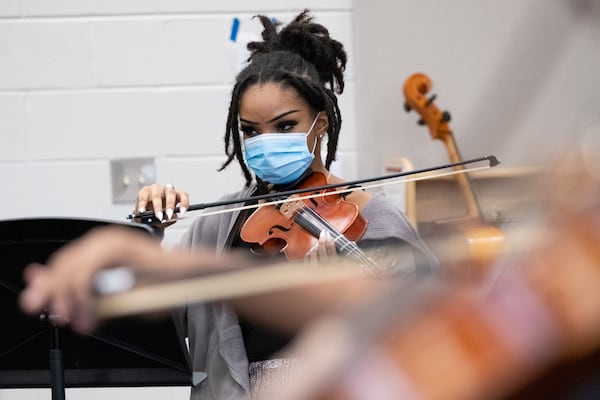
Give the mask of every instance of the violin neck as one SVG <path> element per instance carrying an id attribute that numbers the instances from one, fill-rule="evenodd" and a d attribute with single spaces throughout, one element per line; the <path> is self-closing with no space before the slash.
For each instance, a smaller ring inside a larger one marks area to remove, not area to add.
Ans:
<path id="1" fill-rule="evenodd" d="M 466 203 L 467 211 L 468 216 L 477 219 L 481 220 L 481 210 L 468 176 L 465 172 L 461 174 L 457 174 L 456 177 L 464 199 Z M 449 134 L 444 137 L 443 141 L 447 151 L 449 158 L 452 163 L 457 163 L 462 161 L 456 143 L 452 134 Z M 456 170 L 463 170 L 464 166 L 458 166 L 453 168 Z"/>
<path id="2" fill-rule="evenodd" d="M 304 207 L 298 210 L 294 218 L 295 222 L 314 236 L 314 237 L 319 238 L 322 231 L 326 231 L 334 243 L 337 251 L 341 254 L 349 257 L 370 272 L 377 272 L 377 264 L 372 260 L 352 241 L 347 238 L 341 233 L 336 230 L 329 222 L 324 219 L 315 211 L 309 207 Z"/>

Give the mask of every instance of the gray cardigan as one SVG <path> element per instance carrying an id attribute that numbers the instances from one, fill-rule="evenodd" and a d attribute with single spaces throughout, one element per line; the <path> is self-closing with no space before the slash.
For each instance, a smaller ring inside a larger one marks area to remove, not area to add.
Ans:
<path id="1" fill-rule="evenodd" d="M 224 303 L 190 305 L 177 314 L 177 320 L 189 340 L 190 353 L 193 375 L 191 398 L 207 400 L 250 399 L 248 363 L 240 326 L 235 312 Z M 376 243 L 385 240 L 394 239 L 411 246 L 418 260 L 403 260 L 392 268 L 405 268 L 407 263 L 414 272 L 416 264 L 432 273 L 437 269 L 437 261 L 422 241 L 401 211 L 382 193 L 378 191 L 360 212 L 368 221 L 368 228 L 361 241 Z M 227 239 L 240 212 L 233 212 L 197 218 L 182 239 L 182 244 L 188 246 L 202 246 L 216 249 L 218 255 L 224 251 Z M 253 188 L 248 189 L 223 197 L 227 199 L 246 197 L 252 192 Z"/>

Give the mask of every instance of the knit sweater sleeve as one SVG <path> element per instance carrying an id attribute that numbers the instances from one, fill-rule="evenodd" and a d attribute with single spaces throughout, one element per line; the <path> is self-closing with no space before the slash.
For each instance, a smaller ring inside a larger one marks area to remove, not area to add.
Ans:
<path id="1" fill-rule="evenodd" d="M 417 277 L 426 276 L 438 272 L 439 262 L 415 230 L 399 207 L 395 204 L 382 192 L 376 192 L 371 199 L 360 212 L 368 221 L 368 227 L 366 233 L 358 244 L 368 252 L 373 259 L 381 265 L 381 269 L 386 273 L 396 273 L 413 275 Z"/>

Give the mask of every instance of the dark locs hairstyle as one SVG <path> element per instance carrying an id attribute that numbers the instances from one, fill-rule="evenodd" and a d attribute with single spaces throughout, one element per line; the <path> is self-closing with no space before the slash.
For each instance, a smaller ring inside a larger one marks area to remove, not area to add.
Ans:
<path id="1" fill-rule="evenodd" d="M 250 52 L 249 63 L 237 76 L 230 103 L 225 134 L 225 152 L 228 158 L 219 170 L 224 170 L 236 157 L 246 178 L 246 186 L 250 184 L 252 177 L 243 159 L 238 120 L 240 98 L 246 89 L 253 84 L 272 82 L 295 88 L 314 110 L 326 112 L 329 120 L 327 157 L 324 165 L 328 168 L 335 159 L 340 129 L 342 121 L 336 95 L 342 93 L 344 88 L 343 74 L 346 66 L 347 58 L 343 45 L 330 37 L 327 28 L 314 22 L 308 11 L 305 10 L 278 32 L 278 25 L 265 16 L 258 16 L 264 28 L 261 42 L 252 42 L 247 45 Z"/>

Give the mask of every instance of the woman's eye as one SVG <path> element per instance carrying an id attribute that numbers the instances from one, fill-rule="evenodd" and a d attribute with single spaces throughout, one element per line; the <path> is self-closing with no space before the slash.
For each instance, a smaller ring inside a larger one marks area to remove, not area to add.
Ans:
<path id="1" fill-rule="evenodd" d="M 292 131 L 297 124 L 297 121 L 282 121 L 277 124 L 277 130 L 281 132 L 287 132 Z"/>
<path id="2" fill-rule="evenodd" d="M 240 129 L 243 134 L 247 137 L 252 137 L 257 135 L 259 133 L 253 128 L 255 127 L 247 126 L 242 126 Z"/>

